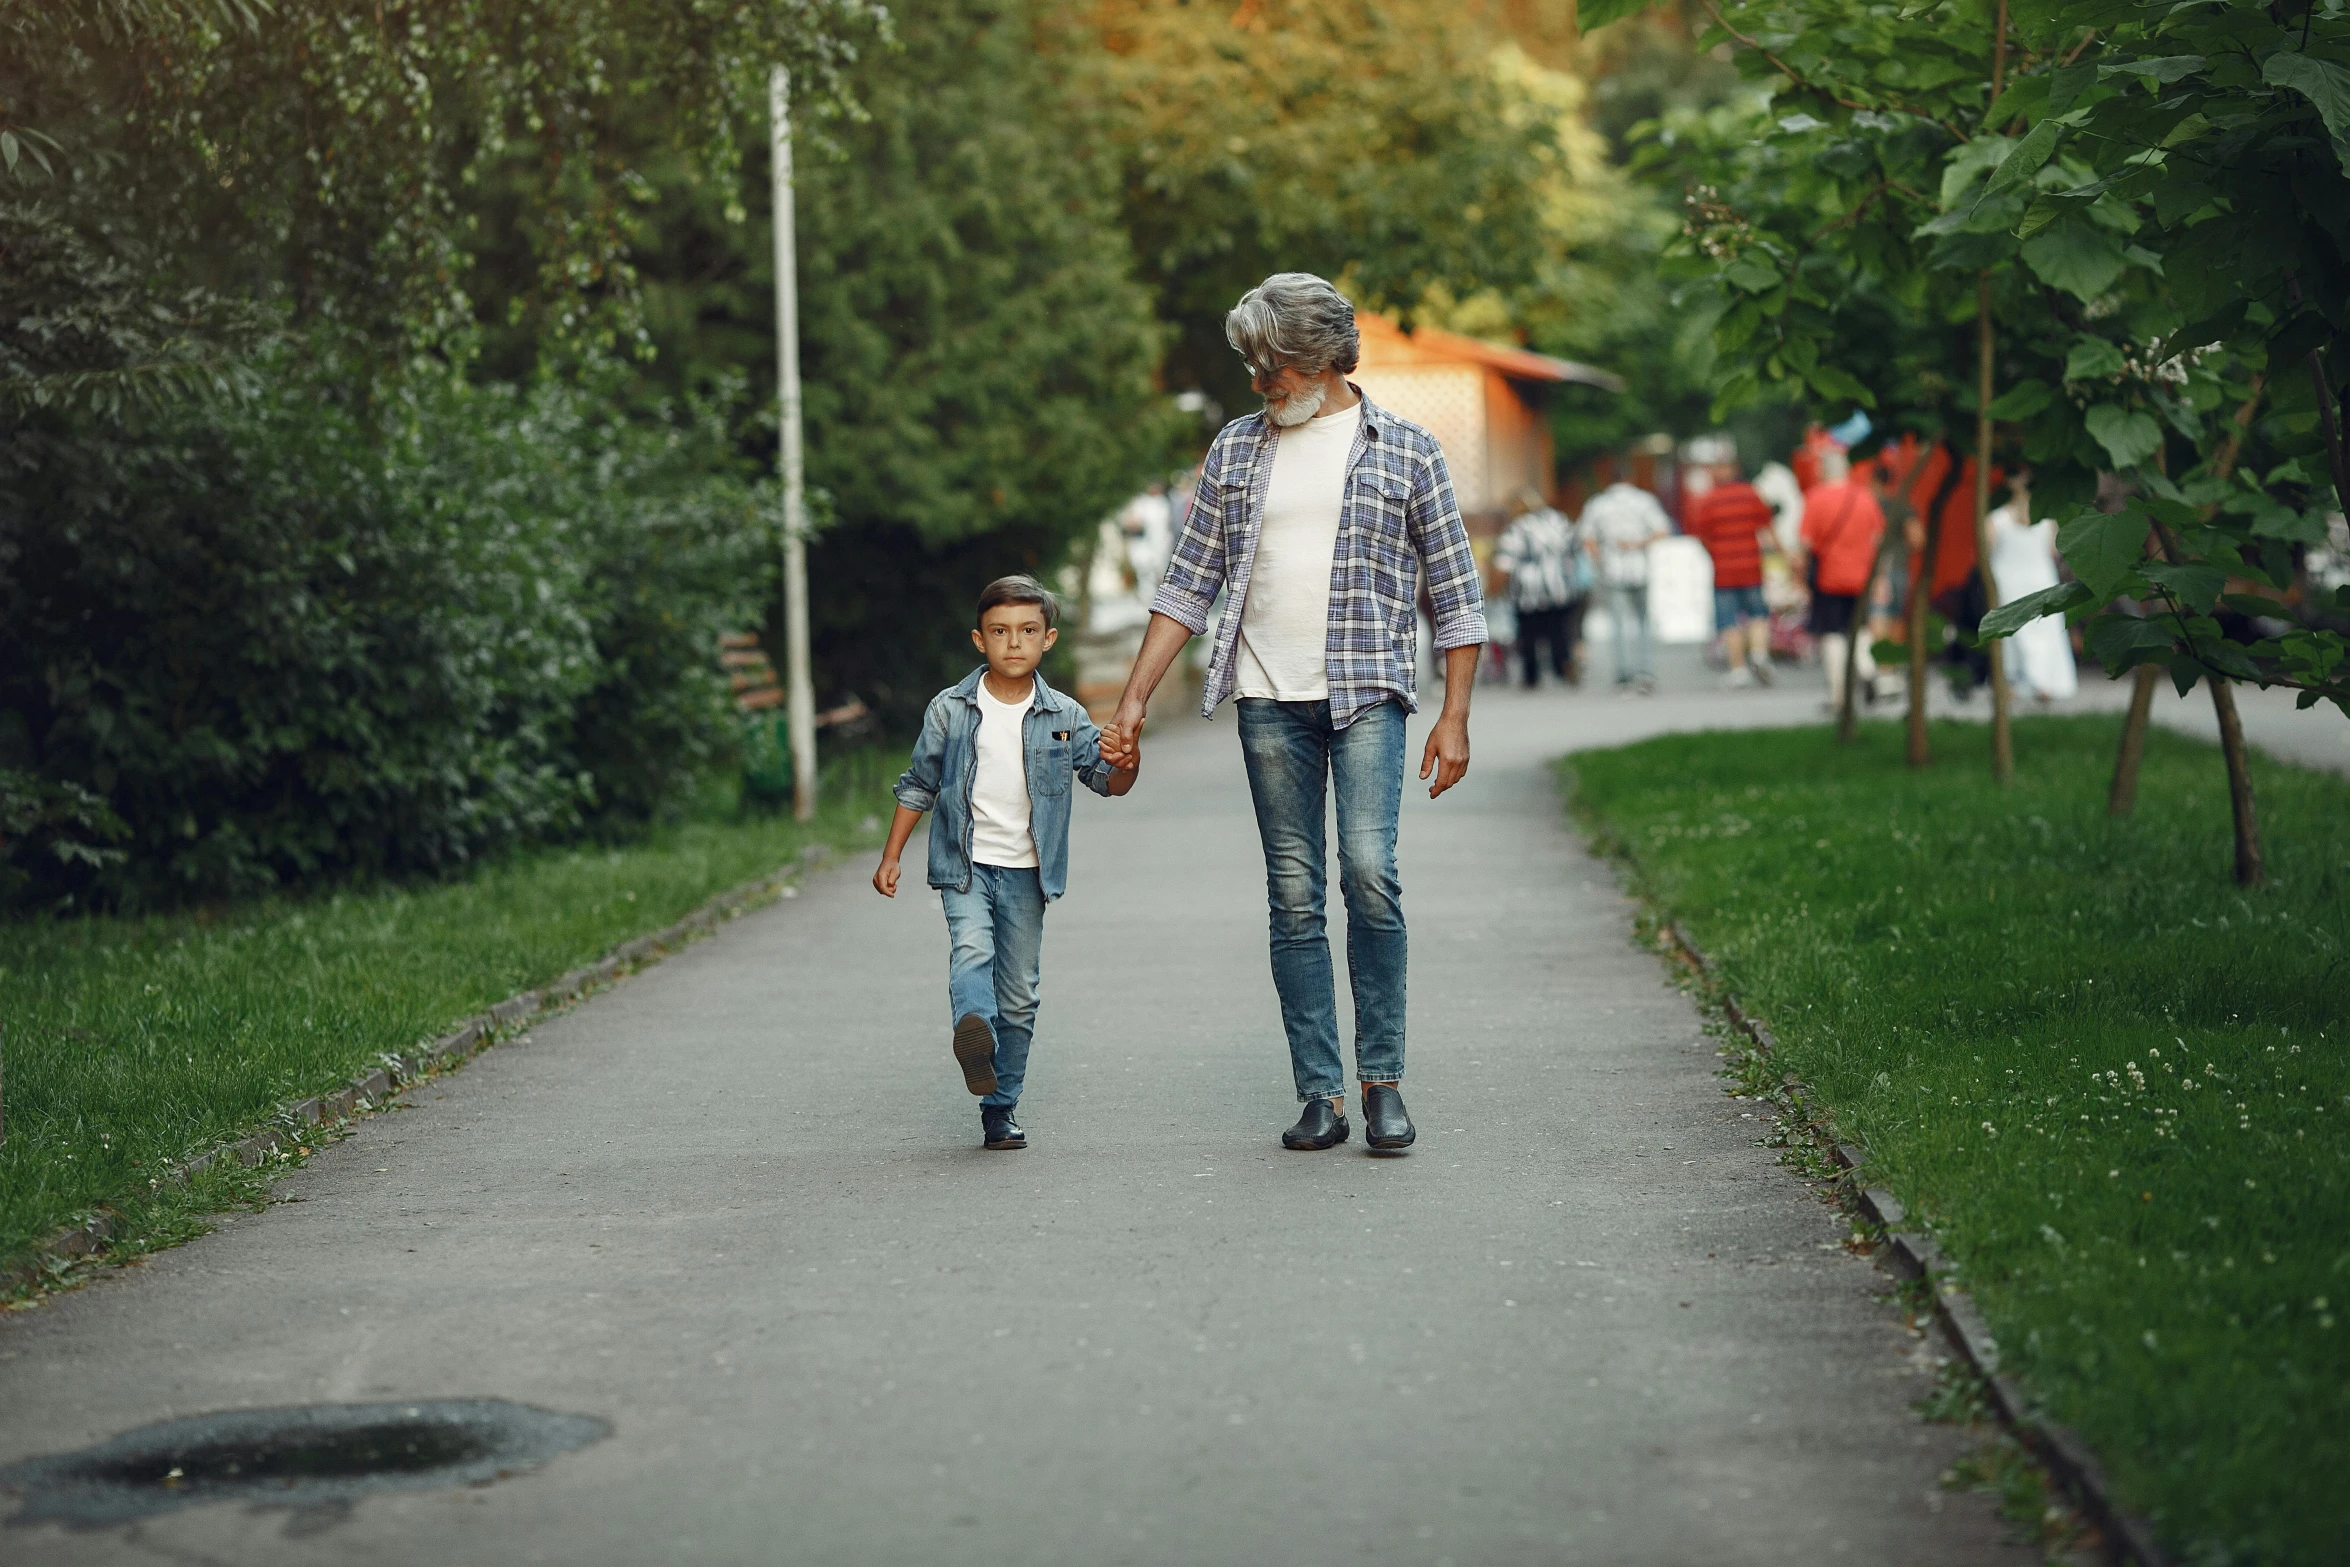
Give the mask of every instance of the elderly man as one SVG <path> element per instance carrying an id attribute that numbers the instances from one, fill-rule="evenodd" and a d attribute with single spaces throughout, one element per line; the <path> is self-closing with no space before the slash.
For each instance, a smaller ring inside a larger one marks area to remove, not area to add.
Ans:
<path id="1" fill-rule="evenodd" d="M 1485 631 L 1478 574 L 1439 443 L 1425 430 L 1373 405 L 1346 377 L 1359 358 L 1354 309 L 1326 280 L 1285 272 L 1249 291 L 1227 317 L 1227 339 L 1248 364 L 1265 409 L 1229 423 L 1213 443 L 1153 607 L 1144 643 L 1102 745 L 1111 766 L 1129 765 L 1153 692 L 1190 637 L 1203 633 L 1219 590 L 1228 594 L 1205 686 L 1203 714 L 1237 696 L 1239 735 L 1267 866 L 1272 968 L 1303 1114 L 1281 1139 L 1288 1149 L 1327 1149 L 1348 1139 L 1332 962 L 1325 927 L 1325 802 L 1334 792 L 1355 1026 L 1355 1056 L 1369 1148 L 1383 1154 L 1407 1149 L 1416 1136 L 1399 1091 L 1405 1049 L 1406 939 L 1395 853 L 1408 713 L 1414 709 L 1415 585 L 1425 575 L 1445 665 L 1444 706 L 1427 739 L 1419 775 L 1438 797 L 1467 772 L 1470 693 Z"/>

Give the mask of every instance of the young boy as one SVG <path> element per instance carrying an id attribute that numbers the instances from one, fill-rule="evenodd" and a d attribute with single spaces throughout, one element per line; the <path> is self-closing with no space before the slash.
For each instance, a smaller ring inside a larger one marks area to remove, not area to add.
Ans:
<path id="1" fill-rule="evenodd" d="M 1127 794 L 1138 776 L 1139 758 L 1126 770 L 1113 770 L 1101 759 L 1098 728 L 1075 702 L 1050 688 L 1035 671 L 1057 639 L 1057 601 L 1032 578 L 1020 574 L 991 582 L 979 597 L 974 642 L 987 664 L 930 701 L 909 767 L 894 787 L 898 805 L 873 883 L 883 896 L 896 896 L 903 847 L 924 812 L 937 809 L 928 847 L 928 883 L 940 891 L 950 935 L 949 990 L 953 1053 L 970 1092 L 981 1097 L 983 1146 L 995 1152 L 1025 1148 L 1025 1135 L 1014 1119 L 1038 1007 L 1044 905 L 1064 892 L 1072 775 L 1105 797 Z"/>

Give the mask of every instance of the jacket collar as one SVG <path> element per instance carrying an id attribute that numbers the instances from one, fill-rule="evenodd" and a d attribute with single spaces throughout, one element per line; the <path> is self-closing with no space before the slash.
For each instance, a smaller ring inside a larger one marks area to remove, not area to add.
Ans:
<path id="1" fill-rule="evenodd" d="M 1036 711 L 1059 711 L 1065 701 L 1045 680 L 1040 671 L 1033 676 Z M 987 667 L 983 662 L 952 689 L 954 695 L 973 705 L 977 705 L 979 684 L 985 676 Z"/>

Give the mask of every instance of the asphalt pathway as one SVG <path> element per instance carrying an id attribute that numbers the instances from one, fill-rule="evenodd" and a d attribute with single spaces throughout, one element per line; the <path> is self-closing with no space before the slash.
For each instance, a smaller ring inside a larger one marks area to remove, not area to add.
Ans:
<path id="1" fill-rule="evenodd" d="M 1408 1158 L 1282 1152 L 1275 1138 L 1295 1112 L 1266 960 L 1261 870 L 1231 721 L 1158 723 L 1133 797 L 1079 800 L 1069 896 L 1048 917 L 1044 1006 L 1023 1116 L 1033 1148 L 989 1155 L 947 1050 L 941 914 L 917 882 L 885 904 L 852 864 L 417 1094 L 284 1182 L 279 1206 L 0 1325 L 0 1463 L 201 1411 L 311 1402 L 493 1397 L 610 1420 L 612 1438 L 491 1486 L 380 1495 L 319 1515 L 208 1505 L 101 1532 L 0 1531 L 7 1561 L 669 1562 L 1424 1563 L 2026 1562 L 1984 1500 L 1937 1484 L 1966 1439 L 1910 1412 L 1931 1381 L 1931 1348 L 1905 1330 L 1832 1209 L 1757 1143 L 1765 1127 L 1724 1093 L 1697 1011 L 1629 937 L 1630 906 L 1564 824 L 1545 759 L 1664 726 L 1804 720 L 1816 690 L 1717 695 L 1692 671 L 1680 697 L 1482 693 L 1470 779 L 1439 803 L 1408 792 L 1401 859 L 1414 954 L 1407 1096 L 1423 1134 Z"/>

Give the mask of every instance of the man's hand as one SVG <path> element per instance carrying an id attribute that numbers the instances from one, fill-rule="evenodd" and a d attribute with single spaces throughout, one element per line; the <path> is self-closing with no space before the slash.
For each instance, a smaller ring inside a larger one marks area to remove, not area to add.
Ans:
<path id="1" fill-rule="evenodd" d="M 1102 732 L 1101 749 L 1104 761 L 1115 770 L 1131 770 L 1139 765 L 1139 740 L 1145 719 L 1148 700 L 1193 633 L 1186 626 L 1163 613 L 1153 612 L 1114 717 Z"/>
<path id="2" fill-rule="evenodd" d="M 1468 769 L 1470 758 L 1468 723 L 1470 700 L 1483 647 L 1473 644 L 1444 650 L 1445 695 L 1442 710 L 1428 736 L 1419 777 L 1424 780 L 1436 778 L 1429 791 L 1432 800 L 1459 782 Z"/>
<path id="3" fill-rule="evenodd" d="M 901 870 L 899 858 L 895 855 L 885 855 L 874 873 L 872 884 L 882 896 L 894 898 L 900 878 Z"/>
<path id="4" fill-rule="evenodd" d="M 1470 750 L 1466 715 L 1447 712 L 1440 717 L 1430 731 L 1426 744 L 1419 776 L 1424 781 L 1434 774 L 1435 780 L 1428 791 L 1431 799 L 1435 798 L 1460 781 L 1469 768 Z"/>
<path id="5" fill-rule="evenodd" d="M 1130 695 L 1122 699 L 1112 719 L 1102 730 L 1100 746 L 1103 761 L 1115 771 L 1131 771 L 1139 765 L 1139 739 L 1146 717 L 1143 704 Z"/>

